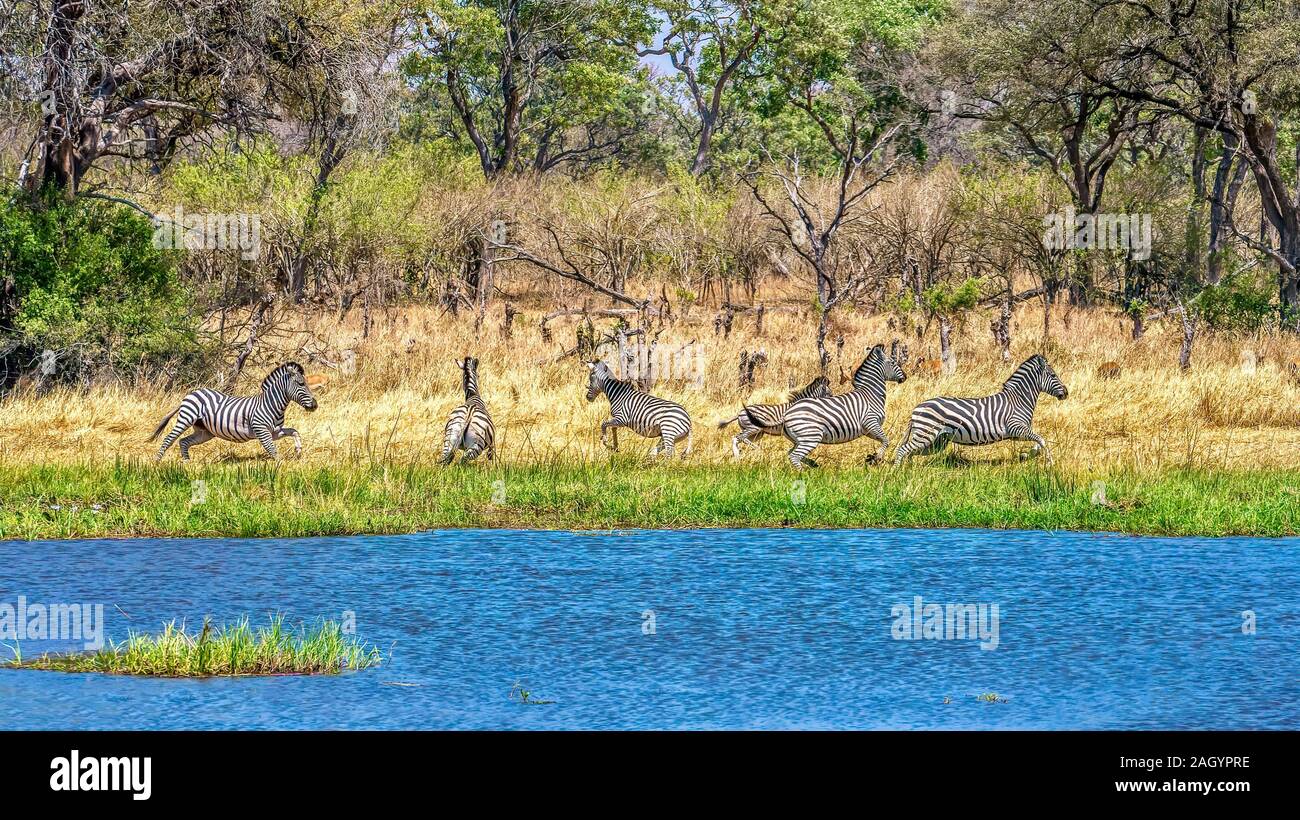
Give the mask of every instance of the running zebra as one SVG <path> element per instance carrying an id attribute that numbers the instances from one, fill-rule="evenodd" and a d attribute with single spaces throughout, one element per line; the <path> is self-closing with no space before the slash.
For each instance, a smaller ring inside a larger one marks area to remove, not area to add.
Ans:
<path id="1" fill-rule="evenodd" d="M 257 439 L 271 458 L 278 458 L 275 440 L 287 436 L 293 436 L 296 454 L 301 455 L 301 439 L 296 429 L 284 427 L 286 409 L 292 400 L 308 411 L 314 411 L 318 404 L 307 385 L 304 370 L 298 363 L 290 362 L 276 368 L 263 380 L 260 395 L 243 397 L 231 396 L 213 389 L 201 388 L 186 395 L 176 410 L 164 417 L 148 441 L 154 441 L 174 416 L 175 423 L 155 456 L 155 461 L 160 461 L 167 450 L 184 431 L 193 426 L 195 432 L 179 441 L 182 461 L 189 461 L 189 448 L 215 438 L 237 442 Z"/>
<path id="2" fill-rule="evenodd" d="M 625 427 L 642 436 L 659 438 L 648 454 L 652 456 L 661 454 L 667 457 L 673 455 L 675 444 L 685 437 L 686 445 L 683 457 L 690 453 L 692 448 L 691 421 L 685 409 L 676 403 L 656 397 L 642 391 L 631 382 L 614 378 L 605 362 L 587 362 L 590 373 L 586 400 L 591 403 L 603 392 L 609 401 L 611 418 L 601 423 L 601 442 L 614 451 L 618 450 L 617 428 Z M 605 436 L 612 430 L 612 444 Z"/>
<path id="3" fill-rule="evenodd" d="M 740 455 L 739 445 L 742 442 L 750 446 L 757 446 L 752 438 L 764 435 L 782 436 L 782 424 L 787 411 L 793 402 L 803 398 L 829 396 L 831 393 L 829 380 L 824 376 L 819 376 L 802 389 L 792 392 L 787 403 L 746 405 L 735 417 L 718 423 L 718 429 L 723 429 L 733 423 L 739 423 L 740 431 L 732 440 L 733 457 L 738 459 Z"/>
<path id="4" fill-rule="evenodd" d="M 490 461 L 494 458 L 495 427 L 478 389 L 478 359 L 467 356 L 456 364 L 461 369 L 465 402 L 454 410 L 446 425 L 443 449 L 440 463 L 445 465 L 451 462 L 457 450 L 463 450 L 462 464 L 472 462 L 483 452 Z"/>
<path id="5" fill-rule="evenodd" d="M 818 464 L 807 456 L 815 447 L 824 443 L 845 443 L 866 435 L 880 442 L 880 447 L 869 461 L 873 463 L 880 460 L 889 445 L 889 440 L 883 429 L 885 410 L 885 389 L 887 381 L 905 382 L 906 376 L 896 362 L 885 354 L 883 345 L 878 344 L 871 348 L 853 376 L 853 390 L 842 395 L 802 399 L 792 404 L 785 416 L 783 432 L 793 445 L 788 457 L 795 469 L 802 469 L 805 461 L 815 468 Z"/>
<path id="6" fill-rule="evenodd" d="M 1047 393 L 1062 401 L 1068 394 L 1068 390 L 1042 355 L 1034 355 L 1021 364 L 995 395 L 979 398 L 933 398 L 917 406 L 912 412 L 907 432 L 896 452 L 895 465 L 912 455 L 938 452 L 950 442 L 965 445 L 985 445 L 1004 440 L 1033 441 L 1035 454 L 1042 453 L 1050 464 L 1051 455 L 1044 440 L 1031 429 L 1039 393 Z"/>

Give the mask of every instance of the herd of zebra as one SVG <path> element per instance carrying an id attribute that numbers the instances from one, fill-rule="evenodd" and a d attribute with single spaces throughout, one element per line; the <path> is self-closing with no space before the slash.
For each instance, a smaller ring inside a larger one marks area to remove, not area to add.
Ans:
<path id="1" fill-rule="evenodd" d="M 719 429 L 738 423 L 740 431 L 732 440 L 733 456 L 740 457 L 740 445 L 755 446 L 754 438 L 765 435 L 784 436 L 792 443 L 788 459 L 796 469 L 817 464 L 809 455 L 818 445 L 846 443 L 867 435 L 880 445 L 868 461 L 881 462 L 891 442 L 884 430 L 886 382 L 904 382 L 907 377 L 898 363 L 875 344 L 853 374 L 851 391 L 834 396 L 824 375 L 791 395 L 788 403 L 747 405 L 736 415 L 719 423 Z M 1035 354 L 1020 365 L 995 394 L 980 398 L 937 397 L 921 403 L 912 412 L 907 429 L 893 459 L 898 465 L 910 456 L 937 452 L 949 444 L 984 445 L 1006 440 L 1033 441 L 1034 451 L 1052 459 L 1046 443 L 1031 427 L 1038 397 L 1044 393 L 1063 400 L 1069 392 L 1043 356 Z M 175 422 L 154 458 L 159 461 L 174 441 L 191 426 L 195 432 L 180 440 L 181 459 L 188 460 L 190 447 L 215 438 L 238 442 L 257 439 L 270 457 L 278 457 L 274 440 L 291 435 L 298 453 L 302 453 L 299 432 L 284 425 L 287 407 L 292 401 L 310 412 L 318 407 L 302 367 L 292 361 L 270 372 L 257 396 L 237 397 L 206 388 L 193 391 L 158 426 L 149 440 L 156 439 L 174 416 Z M 641 436 L 656 439 L 649 455 L 671 456 L 684 438 L 683 457 L 691 452 L 691 419 L 682 405 L 647 393 L 630 381 L 617 379 L 604 362 L 590 362 L 586 401 L 593 402 L 603 393 L 610 406 L 610 418 L 600 424 L 601 442 L 616 452 L 618 428 L 626 428 Z M 495 427 L 478 387 L 478 359 L 467 356 L 458 362 L 465 399 L 452 413 L 446 425 L 440 463 L 449 464 L 460 450 L 463 463 L 495 456 Z"/>

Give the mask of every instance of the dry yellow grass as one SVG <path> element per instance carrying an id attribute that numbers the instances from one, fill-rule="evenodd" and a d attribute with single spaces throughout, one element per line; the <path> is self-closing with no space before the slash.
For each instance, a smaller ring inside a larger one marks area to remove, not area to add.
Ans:
<path id="1" fill-rule="evenodd" d="M 1002 363 L 982 317 L 974 318 L 955 335 L 958 370 L 952 377 L 912 371 L 906 384 L 889 386 L 886 429 L 897 443 L 913 406 L 934 395 L 984 395 L 996 390 L 1019 361 L 1042 348 L 1071 391 L 1067 401 L 1042 397 L 1035 422 L 1063 468 L 1087 473 L 1121 467 L 1142 471 L 1178 467 L 1263 469 L 1300 466 L 1300 385 L 1287 366 L 1300 356 L 1300 343 L 1288 336 L 1198 338 L 1190 373 L 1177 371 L 1178 327 L 1156 323 L 1142 342 L 1132 343 L 1122 322 L 1101 310 L 1053 319 L 1051 340 L 1042 344 L 1040 308 L 1028 305 L 1018 314 L 1012 363 Z M 368 335 L 356 310 L 342 324 L 325 314 L 300 318 L 306 349 L 265 352 L 240 381 L 240 392 L 252 392 L 271 363 L 294 357 L 326 382 L 317 389 L 321 409 L 312 415 L 291 406 L 288 423 L 302 432 L 307 463 L 334 464 L 353 459 L 430 463 L 438 456 L 446 414 L 461 401 L 457 358 L 467 353 L 479 356 L 483 393 L 498 426 L 499 459 L 517 464 L 546 459 L 604 459 L 597 425 L 608 416 L 606 401 L 585 402 L 586 369 L 574 355 L 557 360 L 563 349 L 573 348 L 576 318 L 552 320 L 553 342 L 543 344 L 538 327 L 541 308 L 517 315 L 510 340 L 501 333 L 503 305 L 495 304 L 477 337 L 472 317 L 452 318 L 429 306 L 373 314 Z M 700 306 L 661 332 L 659 346 L 669 348 L 695 340 L 704 374 L 701 388 L 688 382 L 658 384 L 653 392 L 685 404 L 695 423 L 693 463 L 729 463 L 734 427 L 719 431 L 715 425 L 748 401 L 776 401 L 815 375 L 814 322 L 805 304 L 792 303 L 768 312 L 762 337 L 755 335 L 753 315 L 737 315 L 730 337 L 715 335 L 712 310 Z M 3 401 L 0 447 L 10 463 L 76 463 L 151 456 L 158 444 L 145 441 L 159 420 L 177 404 L 184 391 L 103 387 L 84 394 L 61 388 L 39 396 L 19 392 Z M 835 336 L 844 335 L 843 355 L 832 359 L 830 376 L 838 393 L 867 346 L 901 337 L 913 356 L 937 357 L 933 332 L 920 342 L 912 331 L 890 330 L 888 318 L 837 314 Z M 260 447 L 213 441 L 195 448 L 193 458 L 199 463 L 261 459 Z M 864 441 L 820 448 L 815 456 L 827 469 L 860 465 L 875 443 Z M 740 351 L 760 349 L 770 357 L 750 393 L 738 389 L 737 367 Z M 779 462 L 789 447 L 783 440 L 766 438 L 744 455 L 746 461 Z M 971 460 L 1008 460 L 1028 445 L 1006 444 L 962 451 Z M 626 452 L 644 453 L 652 442 L 624 432 L 619 441 Z M 1105 379 L 1097 371 L 1105 361 L 1120 364 L 1119 376 Z M 1243 349 L 1257 354 L 1254 370 L 1243 364 Z"/>

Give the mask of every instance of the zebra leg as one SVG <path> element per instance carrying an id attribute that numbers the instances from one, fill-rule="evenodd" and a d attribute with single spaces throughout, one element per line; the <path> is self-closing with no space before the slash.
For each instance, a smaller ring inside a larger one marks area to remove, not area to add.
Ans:
<path id="1" fill-rule="evenodd" d="M 889 446 L 890 441 L 879 422 L 871 421 L 865 430 L 867 436 L 877 441 L 880 445 L 876 452 L 868 458 L 867 464 L 880 464 Z"/>
<path id="2" fill-rule="evenodd" d="M 462 464 L 466 464 L 472 462 L 484 452 L 485 448 L 485 443 L 476 435 L 467 432 L 464 441 L 464 453 L 462 457 Z"/>
<path id="3" fill-rule="evenodd" d="M 293 437 L 295 448 L 295 456 L 301 457 L 302 449 L 301 439 L 297 429 L 285 427 L 277 430 L 274 435 L 274 439 L 278 439 L 287 436 Z"/>
<path id="4" fill-rule="evenodd" d="M 789 453 L 789 459 L 792 465 L 796 469 L 803 469 L 805 460 L 811 452 L 820 443 L 820 437 L 815 438 L 808 438 L 795 441 L 794 445 Z M 817 466 L 815 462 L 809 460 L 810 466 Z"/>
<path id="5" fill-rule="evenodd" d="M 440 464 L 445 465 L 450 464 L 456 451 L 462 444 L 462 439 L 467 426 L 468 414 L 464 405 L 454 410 L 445 427 L 443 450 L 439 460 Z"/>
<path id="6" fill-rule="evenodd" d="M 909 443 L 913 431 L 913 427 L 909 421 L 908 427 L 904 434 L 901 442 L 895 453 L 894 466 L 900 466 L 905 458 L 911 455 Z"/>
<path id="7" fill-rule="evenodd" d="M 194 412 L 187 407 L 183 406 L 176 414 L 176 419 L 172 429 L 164 439 L 155 457 L 155 462 L 159 462 L 167 450 L 184 431 L 190 427 L 196 419 Z M 188 458 L 183 455 L 182 460 Z"/>
<path id="8" fill-rule="evenodd" d="M 734 458 L 739 459 L 741 455 L 739 445 L 742 442 L 751 447 L 757 447 L 756 443 L 752 440 L 752 436 L 759 432 L 759 428 L 751 426 L 743 429 L 739 434 L 733 437 L 732 444 L 733 454 Z"/>
<path id="9" fill-rule="evenodd" d="M 953 430 L 946 427 L 933 431 L 933 437 L 928 439 L 922 434 L 918 434 L 914 427 L 910 427 L 896 453 L 895 460 L 895 465 L 901 465 L 904 459 L 914 455 L 927 455 L 936 453 L 944 449 L 952 438 Z"/>
<path id="10" fill-rule="evenodd" d="M 1022 459 L 1035 455 L 1043 455 L 1048 466 L 1054 462 L 1050 451 L 1044 439 L 1039 435 L 1030 430 L 1025 431 L 1020 431 L 1013 435 L 1016 440 L 1025 441 L 1030 441 L 1034 443 L 1034 449 L 1028 454 L 1022 454 Z"/>
<path id="11" fill-rule="evenodd" d="M 610 419 L 601 424 L 601 441 L 603 445 L 614 452 L 618 451 L 617 429 L 626 425 L 622 422 Z M 607 432 L 612 438 L 612 446 L 607 437 Z"/>
<path id="12" fill-rule="evenodd" d="M 201 425 L 196 425 L 192 434 L 181 439 L 179 445 L 182 461 L 189 461 L 189 449 L 193 446 L 206 442 L 214 438 L 214 435 Z"/>
<path id="13" fill-rule="evenodd" d="M 682 454 L 682 458 L 685 459 L 691 452 L 693 448 L 693 431 L 688 430 L 685 435 L 686 441 L 686 446 Z"/>
<path id="14" fill-rule="evenodd" d="M 674 451 L 674 441 L 673 434 L 663 430 L 658 441 L 651 450 L 650 455 L 652 456 L 661 455 L 665 458 L 671 458 Z"/>
<path id="15" fill-rule="evenodd" d="M 264 450 L 273 460 L 278 460 L 278 456 L 277 449 L 274 443 L 274 438 L 273 431 L 265 429 L 253 431 Z"/>

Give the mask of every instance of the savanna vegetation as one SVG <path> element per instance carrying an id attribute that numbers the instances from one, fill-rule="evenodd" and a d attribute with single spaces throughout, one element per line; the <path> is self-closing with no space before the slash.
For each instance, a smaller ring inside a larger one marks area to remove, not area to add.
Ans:
<path id="1" fill-rule="evenodd" d="M 105 534 L 263 535 L 395 531 L 435 526 L 1032 526 L 1179 533 L 1295 534 L 1300 485 L 1300 10 L 1264 0 L 1198 2 L 862 0 L 417 0 L 413 2 L 0 0 L 0 287 L 0 535 L 27 538 Z M 863 467 L 872 441 L 818 449 L 822 472 L 795 475 L 784 464 L 785 441 L 767 438 L 732 466 L 729 432 L 715 427 L 747 401 L 773 401 L 824 372 L 837 392 L 871 343 L 885 343 L 911 377 L 889 390 L 886 430 L 897 443 L 911 407 L 934 394 L 987 395 L 1030 353 L 1044 353 L 1071 390 L 1066 402 L 1043 398 L 1036 418 L 1056 463 L 1022 462 L 1011 444 L 923 459 L 902 469 Z M 302 460 L 263 465 L 257 445 L 203 444 L 191 466 L 149 464 L 148 433 L 193 385 L 252 393 L 270 367 L 293 359 L 314 376 L 321 410 L 289 418 L 305 438 Z M 598 358 L 689 409 L 697 431 L 687 463 L 649 467 L 634 436 L 612 455 L 598 441 L 605 402 L 584 403 L 585 361 Z M 436 469 L 444 418 L 460 398 L 456 358 L 475 355 L 500 438 L 495 463 Z"/>

